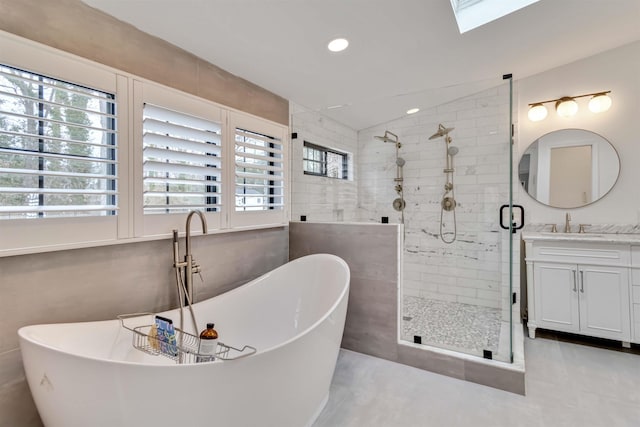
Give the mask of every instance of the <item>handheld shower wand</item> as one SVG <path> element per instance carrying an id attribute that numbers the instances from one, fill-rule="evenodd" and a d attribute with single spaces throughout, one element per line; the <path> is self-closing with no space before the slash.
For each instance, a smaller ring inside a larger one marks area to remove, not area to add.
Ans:
<path id="1" fill-rule="evenodd" d="M 406 163 L 404 159 L 399 156 L 399 150 L 402 145 L 397 135 L 389 131 L 385 131 L 384 136 L 375 136 L 373 137 L 384 142 L 394 143 L 396 147 L 396 178 L 394 178 L 395 186 L 395 190 L 399 197 L 395 199 L 392 203 L 393 208 L 401 213 L 401 223 L 404 224 L 404 210 L 406 206 L 406 203 L 404 199 L 404 191 L 403 184 L 404 180 L 403 175 L 403 167 Z"/>
<path id="2" fill-rule="evenodd" d="M 440 237 L 443 242 L 447 244 L 453 243 L 456 239 L 457 235 L 456 206 L 457 205 L 454 193 L 453 158 L 460 150 L 456 147 L 451 145 L 452 139 L 448 134 L 455 128 L 447 128 L 439 123 L 438 131 L 428 138 L 431 140 L 444 137 L 445 141 L 445 159 L 446 163 L 443 171 L 446 177 L 446 182 L 444 186 L 444 193 L 441 201 L 440 224 Z M 444 211 L 453 212 L 453 232 L 444 233 Z M 446 234 L 453 234 L 451 239 L 445 238 Z"/>

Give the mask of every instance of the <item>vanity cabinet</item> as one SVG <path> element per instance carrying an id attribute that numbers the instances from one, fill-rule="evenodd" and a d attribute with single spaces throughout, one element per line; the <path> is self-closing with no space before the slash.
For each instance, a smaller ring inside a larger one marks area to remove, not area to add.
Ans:
<path id="1" fill-rule="evenodd" d="M 538 262 L 534 264 L 534 292 L 537 327 L 600 337 L 629 342 L 630 336 L 628 268 L 605 266 Z M 530 329 L 530 335 L 535 335 L 535 330 Z"/>
<path id="2" fill-rule="evenodd" d="M 542 328 L 622 341 L 626 346 L 632 339 L 632 326 L 630 308 L 630 245 L 535 240 L 526 241 L 526 248 L 529 336 L 534 339 L 536 328 Z M 639 308 L 640 310 L 640 291 L 638 293 Z"/>

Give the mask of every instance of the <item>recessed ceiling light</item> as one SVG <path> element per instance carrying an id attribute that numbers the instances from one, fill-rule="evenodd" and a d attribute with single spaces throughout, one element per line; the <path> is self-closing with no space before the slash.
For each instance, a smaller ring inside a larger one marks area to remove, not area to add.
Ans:
<path id="1" fill-rule="evenodd" d="M 337 38 L 331 41 L 330 41 L 328 45 L 328 49 L 333 52 L 339 52 L 344 50 L 348 47 L 349 43 L 347 39 L 343 38 Z"/>
<path id="2" fill-rule="evenodd" d="M 408 110 L 407 109 L 406 114 L 414 114 L 421 110 L 418 108 L 412 108 Z"/>

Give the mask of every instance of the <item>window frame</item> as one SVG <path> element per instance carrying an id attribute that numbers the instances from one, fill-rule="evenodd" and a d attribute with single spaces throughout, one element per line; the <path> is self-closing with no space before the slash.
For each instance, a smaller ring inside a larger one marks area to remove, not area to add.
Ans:
<path id="1" fill-rule="evenodd" d="M 308 175 L 340 180 L 350 180 L 349 165 L 349 153 L 343 152 L 329 148 L 304 140 L 303 143 L 303 149 L 302 158 L 303 164 L 302 166 L 303 174 Z M 328 153 L 334 154 L 340 156 L 342 159 L 342 177 L 335 177 L 328 175 L 328 162 L 327 157 Z M 306 158 L 304 152 L 306 147 L 320 152 L 323 158 L 319 161 L 312 159 Z M 320 163 L 321 171 L 320 173 L 309 171 L 305 169 L 305 162 L 309 162 Z"/>
<path id="2" fill-rule="evenodd" d="M 227 171 L 227 181 L 234 184 L 227 187 L 226 200 L 234 201 L 228 207 L 228 226 L 232 229 L 244 229 L 252 227 L 263 227 L 284 225 L 288 224 L 290 208 L 290 177 L 288 128 L 248 114 L 231 111 L 228 117 L 228 138 L 232 139 L 228 146 L 229 157 L 231 160 L 230 164 L 235 166 L 235 140 L 236 128 L 251 132 L 276 138 L 282 143 L 283 184 L 282 189 L 284 202 L 281 209 L 254 211 L 250 210 L 236 211 L 235 207 L 235 167 L 229 167 Z"/>
<path id="3" fill-rule="evenodd" d="M 15 36 L 2 33 L 0 37 L 0 49 L 3 53 L 2 62 L 8 66 L 112 94 L 118 104 L 116 115 L 116 132 L 118 136 L 118 166 L 116 171 L 118 207 L 119 212 L 129 210 L 129 195 L 127 186 L 122 184 L 128 181 L 128 158 L 120 153 L 128 151 L 128 138 L 124 137 L 128 128 L 128 85 L 127 78 L 115 71 L 67 53 Z M 129 216 L 119 214 L 104 216 L 8 219 L 0 220 L 0 256 L 42 252 L 67 248 L 94 246 L 115 242 L 119 239 L 128 237 Z"/>
<path id="4" fill-rule="evenodd" d="M 141 237 L 169 235 L 173 229 L 184 231 L 186 213 L 144 214 L 143 154 L 143 108 L 146 103 L 199 117 L 213 122 L 220 123 L 222 131 L 221 140 L 221 151 L 223 180 L 221 184 L 224 188 L 224 176 L 226 165 L 225 128 L 226 114 L 223 109 L 209 101 L 155 83 L 134 79 L 133 84 L 134 114 L 134 177 L 135 237 Z M 213 231 L 223 228 L 223 213 L 225 209 L 224 205 L 226 198 L 223 192 L 222 197 L 223 206 L 216 212 L 203 212 L 207 220 L 208 230 Z"/>
<path id="5" fill-rule="evenodd" d="M 117 155 L 118 151 L 116 125 L 117 102 L 115 94 L 106 92 L 0 63 L 9 73 L 3 73 L 3 78 L 19 80 L 34 92 L 30 95 L 21 90 L 16 92 L 1 90 L 10 102 L 5 114 L 11 123 L 12 117 L 19 122 L 33 123 L 33 127 L 5 133 L 30 142 L 30 146 L 16 147 L 1 147 L 3 153 L 18 156 L 26 162 L 31 158 L 31 166 L 23 170 L 8 165 L 7 173 L 24 177 L 27 182 L 37 180 L 37 187 L 25 185 L 11 188 L 24 190 L 13 194 L 37 194 L 37 203 L 14 205 L 14 212 L 6 211 L 8 215 L 16 214 L 15 218 L 0 217 L 2 221 L 17 219 L 46 218 L 117 215 Z M 53 204 L 46 203 L 47 196 L 57 194 L 97 196 L 102 200 L 97 203 Z M 85 162 L 101 166 L 102 170 L 93 172 L 88 175 L 84 172 L 74 172 L 71 163 L 69 168 L 50 170 L 47 166 L 48 159 L 52 161 Z M 70 97 L 77 96 L 105 105 L 103 110 L 87 107 L 74 106 L 69 100 L 56 101 L 47 98 L 47 94 L 60 93 Z M 99 188 L 58 187 L 55 183 L 58 176 L 69 179 L 96 180 Z M 67 116 L 70 110 L 74 113 L 80 112 L 86 120 L 98 118 L 100 123 L 69 120 Z M 71 146 L 91 150 L 80 155 L 58 149 Z M 69 133 L 71 127 L 86 132 L 87 139 L 76 139 Z M 89 136 L 91 132 L 97 132 L 101 135 L 99 143 Z M 16 111 L 10 107 L 14 104 L 24 105 L 25 111 Z M 49 108 L 60 113 L 60 118 L 46 112 Z M 95 149 L 104 150 L 102 154 L 90 152 Z M 37 168 L 33 161 L 37 158 Z M 30 206 L 38 207 L 31 211 Z M 53 136 L 50 132 L 59 133 Z"/>

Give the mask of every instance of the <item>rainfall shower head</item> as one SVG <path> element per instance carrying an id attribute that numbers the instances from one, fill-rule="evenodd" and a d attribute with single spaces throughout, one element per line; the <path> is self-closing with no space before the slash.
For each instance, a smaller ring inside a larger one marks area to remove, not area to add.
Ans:
<path id="1" fill-rule="evenodd" d="M 384 136 L 375 136 L 373 137 L 384 142 L 399 144 L 398 136 L 391 132 L 387 131 L 386 130 Z"/>
<path id="2" fill-rule="evenodd" d="M 445 136 L 455 128 L 451 127 L 453 128 L 446 128 L 441 124 L 439 124 L 438 131 L 428 138 L 431 140 L 441 137 Z"/>
<path id="3" fill-rule="evenodd" d="M 447 150 L 447 153 L 448 155 L 453 157 L 454 156 L 459 152 L 459 149 L 457 147 L 453 146 L 449 146 Z"/>
<path id="4" fill-rule="evenodd" d="M 393 143 L 397 142 L 393 140 L 386 136 L 375 136 L 373 137 L 384 142 L 389 142 Z"/>

